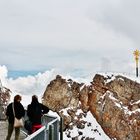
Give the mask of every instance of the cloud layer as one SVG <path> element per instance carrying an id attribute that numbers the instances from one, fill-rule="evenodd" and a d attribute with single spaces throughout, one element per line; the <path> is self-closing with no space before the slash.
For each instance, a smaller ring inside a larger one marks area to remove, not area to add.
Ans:
<path id="1" fill-rule="evenodd" d="M 78 82 L 81 83 L 89 84 L 94 75 L 92 75 L 92 78 L 87 77 L 85 78 L 79 78 L 81 77 L 75 78 L 67 74 L 65 74 L 59 71 L 60 70 L 53 69 L 49 71 L 46 71 L 42 73 L 38 73 L 35 75 L 31 75 L 19 77 L 15 78 L 17 79 L 12 79 L 14 78 L 8 76 L 8 71 L 7 67 L 3 65 L 4 66 L 0 66 L 0 78 L 2 85 L 3 86 L 10 89 L 12 93 L 11 94 L 11 101 L 13 101 L 13 97 L 17 94 L 23 95 L 22 96 L 22 102 L 25 106 L 29 104 L 31 101 L 31 96 L 34 95 L 34 94 L 39 96 L 40 101 L 45 91 L 47 86 L 50 82 L 51 81 L 55 79 L 58 74 L 62 76 L 63 78 L 68 79 L 73 79 L 73 80 Z"/>
<path id="2" fill-rule="evenodd" d="M 42 0 L 40 1 L 36 0 L 32 1 L 24 0 L 25 1 L 17 0 L 12 1 L 0 1 L 0 16 L 1 20 L 0 25 L 0 64 L 5 65 L 11 70 L 44 70 L 56 68 L 62 69 L 69 72 L 80 69 L 89 73 L 97 71 L 117 71 L 121 72 L 134 73 L 134 63 L 133 52 L 137 47 L 139 50 L 139 24 L 140 22 L 138 13 L 140 12 L 139 7 L 139 0 L 130 1 L 132 0 L 113 0 L 115 1 L 108 0 L 104 1 L 100 0 L 70 0 L 72 1 L 64 0 Z M 105 64 L 109 62 L 107 68 L 103 69 L 103 60 Z"/>

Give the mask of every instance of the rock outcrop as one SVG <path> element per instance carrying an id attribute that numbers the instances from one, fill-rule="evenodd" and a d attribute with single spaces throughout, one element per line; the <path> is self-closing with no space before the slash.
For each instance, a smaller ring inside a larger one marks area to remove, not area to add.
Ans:
<path id="1" fill-rule="evenodd" d="M 92 90 L 93 88 L 92 94 L 90 94 L 89 102 L 90 110 L 100 124 L 104 130 L 110 137 L 115 138 L 118 140 L 139 140 L 140 138 L 140 88 L 140 84 L 137 83 L 127 78 L 122 76 L 118 76 L 114 77 L 115 76 L 110 76 L 105 77 L 100 75 L 96 75 L 93 80 L 92 85 Z"/>
<path id="2" fill-rule="evenodd" d="M 8 105 L 10 98 L 10 91 L 11 93 L 10 89 L 7 88 L 2 86 L 1 81 L 0 82 L 0 120 L 2 120 L 6 119 L 6 115 L 5 114 L 7 105 Z"/>
<path id="3" fill-rule="evenodd" d="M 48 106 L 54 111 L 58 112 L 62 109 L 69 107 L 67 106 L 73 107 L 74 107 L 74 108 L 78 106 L 79 98 L 80 84 L 72 81 L 73 80 L 68 80 L 67 82 L 65 78 L 64 80 L 61 76 L 57 75 L 55 80 L 51 81 L 49 85 L 47 87 L 43 98 L 44 102 L 45 105 Z"/>
<path id="4" fill-rule="evenodd" d="M 87 113 L 91 112 L 108 136 L 115 139 L 120 140 L 139 140 L 140 138 L 140 84 L 125 77 L 120 75 L 114 76 L 113 75 L 109 76 L 105 76 L 96 74 L 92 81 L 90 85 L 86 85 L 82 83 L 78 83 L 70 79 L 68 80 L 64 79 L 60 76 L 57 76 L 55 80 L 51 81 L 47 87 L 43 97 L 43 103 L 51 109 L 57 112 L 60 116 L 64 118 L 64 130 L 72 129 L 73 127 L 77 127 L 82 130 L 88 124 L 91 122 L 85 122 L 82 118 L 86 117 Z M 80 113 L 76 113 L 80 111 L 79 110 L 83 111 Z M 78 135 L 76 138 L 78 139 Z M 70 137 L 70 135 L 67 136 Z"/>

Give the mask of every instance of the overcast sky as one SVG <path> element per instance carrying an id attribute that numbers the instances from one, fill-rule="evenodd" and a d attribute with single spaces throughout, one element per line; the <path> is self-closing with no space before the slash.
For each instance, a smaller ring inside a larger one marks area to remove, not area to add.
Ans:
<path id="1" fill-rule="evenodd" d="M 133 53 L 134 49 L 140 49 L 140 20 L 139 16 L 140 10 L 140 0 L 66 0 L 0 0 L 0 64 L 7 66 L 9 70 L 45 70 L 55 68 L 61 69 L 65 71 L 72 71 L 81 70 L 86 72 L 107 71 L 111 71 L 131 73 L 135 71 L 135 63 Z"/>

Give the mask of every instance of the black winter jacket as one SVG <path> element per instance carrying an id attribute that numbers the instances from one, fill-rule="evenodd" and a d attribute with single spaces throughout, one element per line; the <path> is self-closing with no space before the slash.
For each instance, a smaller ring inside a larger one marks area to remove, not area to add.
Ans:
<path id="1" fill-rule="evenodd" d="M 49 112 L 49 108 L 38 102 L 32 102 L 32 103 L 28 105 L 27 110 L 27 116 L 28 116 L 30 121 L 31 121 L 33 125 L 36 124 L 41 124 L 41 119 L 42 115 L 48 113 Z"/>
<path id="2" fill-rule="evenodd" d="M 25 113 L 25 111 L 23 105 L 19 102 L 14 102 L 14 106 L 15 114 L 16 118 L 20 119 L 20 118 L 24 117 Z M 13 108 L 13 103 L 11 103 L 7 106 L 6 115 L 8 118 L 8 122 L 10 123 L 14 123 L 14 119 Z"/>

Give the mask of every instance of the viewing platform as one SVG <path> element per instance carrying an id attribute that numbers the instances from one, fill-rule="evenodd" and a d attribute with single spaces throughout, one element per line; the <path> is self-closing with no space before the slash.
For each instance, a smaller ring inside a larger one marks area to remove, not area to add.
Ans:
<path id="1" fill-rule="evenodd" d="M 26 130 L 23 128 L 21 128 L 20 136 L 20 140 L 61 140 L 63 139 L 62 122 L 63 121 L 59 121 L 57 117 L 48 115 L 44 115 L 42 118 L 42 123 L 43 127 L 42 127 L 33 133 L 34 134 L 28 135 Z M 7 120 L 5 121 L 0 121 L 0 138 L 1 140 L 5 140 L 5 139 L 7 135 L 8 126 L 8 122 Z M 15 131 L 14 130 L 12 136 L 11 140 L 14 140 Z"/>
<path id="2" fill-rule="evenodd" d="M 8 125 L 7 119 L 6 121 L 0 121 L 0 138 L 1 140 L 5 140 L 7 135 Z M 21 132 L 20 135 L 20 140 L 24 140 L 26 137 L 26 135 Z M 11 140 L 14 140 L 14 132 L 15 134 L 14 130 L 12 136 Z"/>

